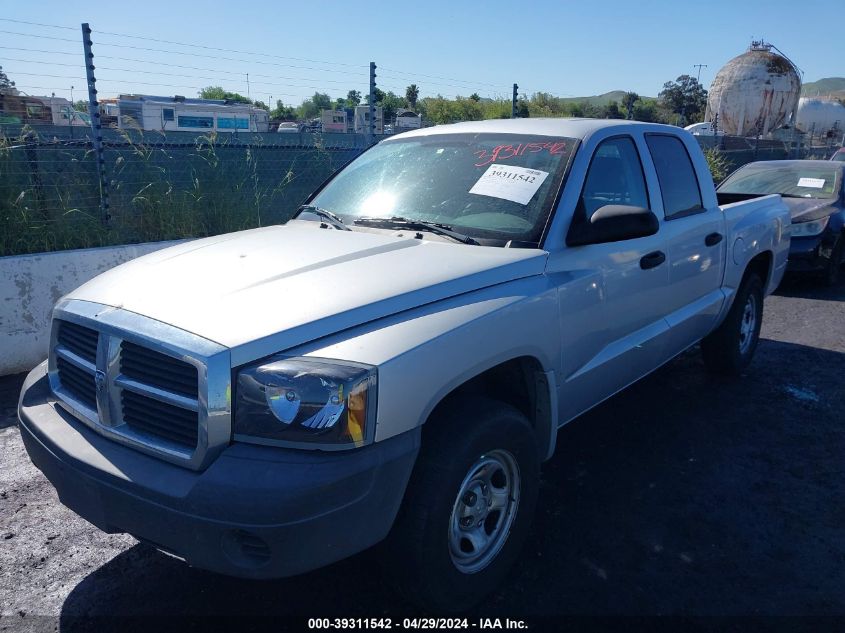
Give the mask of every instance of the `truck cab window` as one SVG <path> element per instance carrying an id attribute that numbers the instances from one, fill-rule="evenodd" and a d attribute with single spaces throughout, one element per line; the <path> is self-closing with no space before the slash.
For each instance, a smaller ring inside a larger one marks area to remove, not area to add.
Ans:
<path id="1" fill-rule="evenodd" d="M 617 137 L 605 141 L 599 145 L 594 154 L 586 177 L 579 204 L 578 217 L 586 221 L 600 207 L 611 204 L 634 206 L 644 208 L 649 208 L 648 196 L 638 152 L 631 137 Z"/>
<path id="2" fill-rule="evenodd" d="M 656 171 L 661 191 L 666 220 L 704 210 L 698 180 L 689 155 L 682 141 L 677 137 L 660 134 L 647 134 L 646 140 Z"/>

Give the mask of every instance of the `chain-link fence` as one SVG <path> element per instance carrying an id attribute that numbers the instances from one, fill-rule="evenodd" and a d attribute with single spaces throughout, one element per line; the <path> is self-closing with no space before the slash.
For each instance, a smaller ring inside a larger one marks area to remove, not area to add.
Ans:
<path id="1" fill-rule="evenodd" d="M 54 129 L 4 126 L 0 133 L 0 256 L 6 255 L 211 235 L 287 221 L 306 197 L 343 164 L 355 157 L 367 146 L 365 137 L 345 134 L 341 140 L 306 134 L 291 138 L 269 134 L 209 134 L 173 133 L 166 135 L 136 131 L 104 130 L 102 157 L 108 191 L 109 208 L 103 209 L 96 163 L 97 157 L 89 138 L 67 138 L 68 128 Z"/>

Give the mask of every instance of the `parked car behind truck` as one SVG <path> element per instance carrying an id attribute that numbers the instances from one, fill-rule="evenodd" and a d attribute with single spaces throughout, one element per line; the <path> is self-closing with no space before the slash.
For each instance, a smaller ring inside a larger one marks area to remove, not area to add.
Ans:
<path id="1" fill-rule="evenodd" d="M 845 261 L 845 163 L 816 160 L 756 161 L 741 167 L 727 178 L 716 190 L 720 200 L 735 201 L 773 194 L 780 194 L 791 213 L 791 241 L 788 271 L 821 273 L 827 285 L 834 285 L 840 280 L 842 267 Z"/>
<path id="2" fill-rule="evenodd" d="M 49 358 L 28 376 L 18 408 L 22 435 L 31 458 L 56 487 L 62 502 L 106 532 L 127 532 L 206 570 L 254 578 L 286 576 L 322 566 L 381 542 L 385 571 L 408 597 L 432 610 L 460 609 L 477 602 L 500 582 L 521 549 L 537 500 L 540 463 L 553 456 L 558 428 L 698 342 L 710 370 L 734 375 L 748 366 L 758 342 L 765 294 L 777 287 L 787 262 L 789 213 L 778 195 L 719 206 L 705 160 L 694 138 L 678 128 L 620 121 L 521 119 L 464 123 L 409 132 L 379 143 L 334 176 L 288 224 L 223 235 L 176 246 L 116 267 L 63 298 L 55 308 Z"/>

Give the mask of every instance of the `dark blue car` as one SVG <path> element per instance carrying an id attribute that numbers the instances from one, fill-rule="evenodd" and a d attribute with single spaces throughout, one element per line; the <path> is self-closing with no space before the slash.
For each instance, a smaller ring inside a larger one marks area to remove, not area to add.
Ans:
<path id="1" fill-rule="evenodd" d="M 838 283 L 845 254 L 845 194 L 843 190 L 845 162 L 813 160 L 754 161 L 738 169 L 719 185 L 717 193 L 721 202 L 731 202 L 771 194 L 781 194 L 792 215 L 792 233 L 788 265 L 788 270 L 803 272 L 821 272 L 828 285 Z"/>

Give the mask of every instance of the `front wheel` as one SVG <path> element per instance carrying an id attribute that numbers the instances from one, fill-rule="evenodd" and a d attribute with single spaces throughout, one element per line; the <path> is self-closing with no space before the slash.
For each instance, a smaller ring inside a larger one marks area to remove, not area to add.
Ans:
<path id="1" fill-rule="evenodd" d="M 723 322 L 717 329 L 702 340 L 701 349 L 706 367 L 713 373 L 728 375 L 737 375 L 749 365 L 758 344 L 763 312 L 763 284 L 758 274 L 753 272 L 745 277 L 738 290 L 732 306 Z"/>
<path id="2" fill-rule="evenodd" d="M 841 277 L 841 268 L 845 259 L 845 233 L 838 237 L 832 250 L 830 259 L 824 273 L 825 284 L 829 286 L 835 286 L 839 281 Z"/>
<path id="3" fill-rule="evenodd" d="M 485 399 L 470 399 L 454 405 L 427 423 L 433 425 L 424 435 L 422 449 L 397 519 L 381 553 L 385 569 L 408 599 L 426 609 L 451 612 L 469 608 L 478 602 L 501 582 L 520 550 L 532 519 L 539 483 L 539 456 L 532 429 L 524 416 L 509 405 Z"/>

